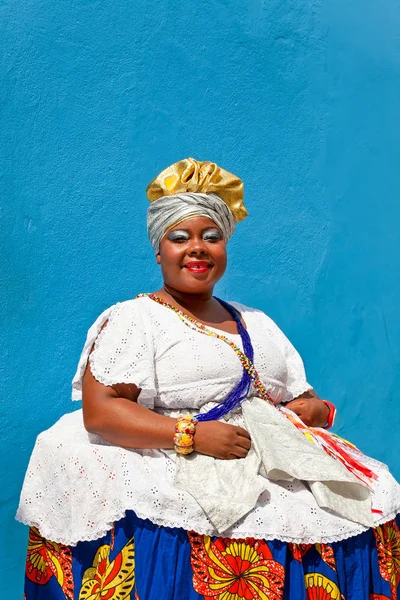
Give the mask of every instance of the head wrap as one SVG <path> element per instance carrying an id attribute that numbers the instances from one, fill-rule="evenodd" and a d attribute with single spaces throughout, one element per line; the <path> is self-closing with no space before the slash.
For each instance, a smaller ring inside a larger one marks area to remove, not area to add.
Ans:
<path id="1" fill-rule="evenodd" d="M 174 164 L 161 172 L 147 187 L 147 196 L 152 204 L 148 210 L 148 233 L 154 250 L 158 253 L 160 241 L 168 229 L 189 217 L 200 216 L 208 217 L 220 227 L 227 242 L 231 236 L 236 223 L 244 219 L 248 214 L 243 202 L 244 188 L 243 183 L 239 178 L 210 162 L 199 162 L 192 158 L 188 158 Z"/>
<path id="2" fill-rule="evenodd" d="M 224 202 L 215 194 L 191 193 L 184 193 L 161 197 L 150 205 L 147 216 L 147 225 L 150 241 L 156 253 L 158 253 L 161 240 L 167 231 L 175 225 L 191 217 L 202 216 L 210 218 L 222 231 L 226 243 L 230 238 L 235 228 L 235 220 L 230 210 Z"/>

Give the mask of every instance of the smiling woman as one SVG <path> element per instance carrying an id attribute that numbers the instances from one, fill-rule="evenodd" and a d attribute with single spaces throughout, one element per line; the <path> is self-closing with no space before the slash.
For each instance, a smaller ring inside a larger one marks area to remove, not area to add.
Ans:
<path id="1" fill-rule="evenodd" d="M 157 261 L 161 266 L 165 289 L 173 290 L 183 293 L 207 294 L 212 296 L 212 289 L 225 272 L 227 261 L 225 239 L 221 230 L 208 217 L 192 217 L 170 229 L 161 241 Z"/>
<path id="2" fill-rule="evenodd" d="M 260 311 L 213 297 L 213 288 L 226 271 L 227 244 L 238 222 L 246 217 L 241 180 L 212 163 L 186 159 L 167 168 L 149 186 L 148 232 L 165 283 L 160 290 L 118 304 L 105 311 L 90 328 L 73 383 L 73 399 L 83 399 L 83 410 L 66 415 L 37 440 L 23 488 L 18 518 L 30 526 L 25 592 L 26 600 L 53 599 L 157 599 L 272 600 L 397 598 L 400 575 L 400 487 L 385 467 L 329 431 L 336 411 L 330 402 L 320 399 L 307 381 L 300 356 L 275 323 Z"/>

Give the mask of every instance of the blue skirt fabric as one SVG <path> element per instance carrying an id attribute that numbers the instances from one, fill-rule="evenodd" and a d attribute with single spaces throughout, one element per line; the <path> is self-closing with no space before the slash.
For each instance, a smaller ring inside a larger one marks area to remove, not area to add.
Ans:
<path id="1" fill-rule="evenodd" d="M 129 511 L 104 537 L 95 541 L 83 541 L 73 548 L 43 538 L 35 528 L 30 528 L 25 583 L 25 600 L 256 600 L 400 600 L 400 517 L 381 526 L 346 540 L 330 544 L 298 545 L 275 540 L 267 541 L 248 538 L 239 540 L 219 537 L 213 538 L 176 528 L 159 527 Z"/>

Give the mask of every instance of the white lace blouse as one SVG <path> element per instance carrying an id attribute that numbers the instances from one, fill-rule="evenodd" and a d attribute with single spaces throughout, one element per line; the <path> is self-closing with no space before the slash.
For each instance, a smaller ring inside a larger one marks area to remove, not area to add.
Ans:
<path id="1" fill-rule="evenodd" d="M 226 343 L 195 332 L 182 323 L 174 312 L 146 297 L 142 297 L 115 305 L 103 313 L 89 331 L 87 339 L 73 383 L 73 400 L 81 400 L 81 380 L 91 348 L 95 341 L 95 350 L 90 356 L 91 370 L 96 379 L 105 385 L 112 385 L 116 383 L 134 383 L 142 389 L 138 402 L 149 408 L 174 409 L 190 408 L 199 409 L 209 402 L 220 402 L 240 379 L 242 372 L 241 364 L 230 347 Z M 301 358 L 284 334 L 264 313 L 233 303 L 237 309 L 246 313 L 246 325 L 252 328 L 251 334 L 255 353 L 255 362 L 277 403 L 290 401 L 312 387 L 307 383 Z M 109 324 L 99 335 L 99 330 L 108 318 Z M 240 336 L 233 334 L 232 338 L 240 342 Z"/>
<path id="2" fill-rule="evenodd" d="M 127 449 L 109 444 L 97 436 L 88 434 L 83 426 L 82 412 L 79 410 L 65 415 L 51 428 L 38 436 L 25 479 L 17 519 L 39 528 L 43 536 L 56 541 L 73 545 L 80 541 L 100 538 L 129 509 L 159 525 L 182 528 L 212 535 L 217 534 L 238 538 L 249 537 L 308 543 L 340 540 L 364 531 L 367 526 L 333 514 L 320 507 L 308 484 L 293 477 L 278 480 L 257 476 L 243 493 L 248 495 L 239 502 L 249 505 L 245 513 L 239 511 L 236 522 L 215 521 L 205 504 L 218 488 L 218 465 L 222 462 L 224 471 L 232 469 L 231 482 L 246 476 L 246 461 L 221 461 L 197 455 L 199 483 L 207 469 L 209 494 L 205 500 L 176 483 L 179 462 L 172 451 Z M 227 343 L 192 330 L 182 323 L 176 314 L 145 296 L 115 305 L 104 312 L 90 328 L 73 383 L 73 400 L 80 400 L 82 380 L 88 359 L 94 376 L 102 384 L 134 383 L 141 388 L 138 402 L 148 408 L 174 417 L 184 411 L 203 412 L 223 400 L 240 379 L 243 370 L 239 360 Z M 276 324 L 262 312 L 232 302 L 242 314 L 254 347 L 254 362 L 262 381 L 277 404 L 285 403 L 310 389 L 300 356 Z M 372 494 L 375 524 L 393 518 L 400 508 L 400 488 L 385 466 L 372 459 L 366 459 L 378 476 Z M 240 409 L 226 418 L 230 422 L 245 425 Z M 235 515 L 235 506 L 226 498 L 227 512 Z M 240 335 L 230 335 L 237 343 L 241 344 Z M 273 442 L 279 455 L 279 438 Z M 214 461 L 203 466 L 203 460 Z M 107 327 L 101 330 L 107 319 Z"/>

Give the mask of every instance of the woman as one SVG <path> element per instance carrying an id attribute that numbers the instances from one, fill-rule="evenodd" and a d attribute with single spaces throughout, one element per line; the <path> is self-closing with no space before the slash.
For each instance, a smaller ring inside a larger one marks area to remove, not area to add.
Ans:
<path id="1" fill-rule="evenodd" d="M 226 245 L 236 225 L 245 215 L 242 181 L 214 164 L 187 159 L 167 168 L 149 186 L 148 231 L 165 284 L 158 292 L 115 305 L 103 313 L 90 329 L 73 384 L 73 399 L 83 398 L 83 410 L 68 414 L 38 438 L 24 484 L 18 518 L 31 526 L 26 573 L 26 599 L 174 599 L 263 600 L 327 598 L 352 600 L 397 598 L 400 575 L 400 536 L 399 532 L 400 488 L 383 464 L 365 456 L 348 443 L 326 432 L 334 418 L 334 406 L 318 397 L 307 382 L 300 356 L 276 325 L 263 312 L 214 298 L 213 288 L 226 269 Z"/>

